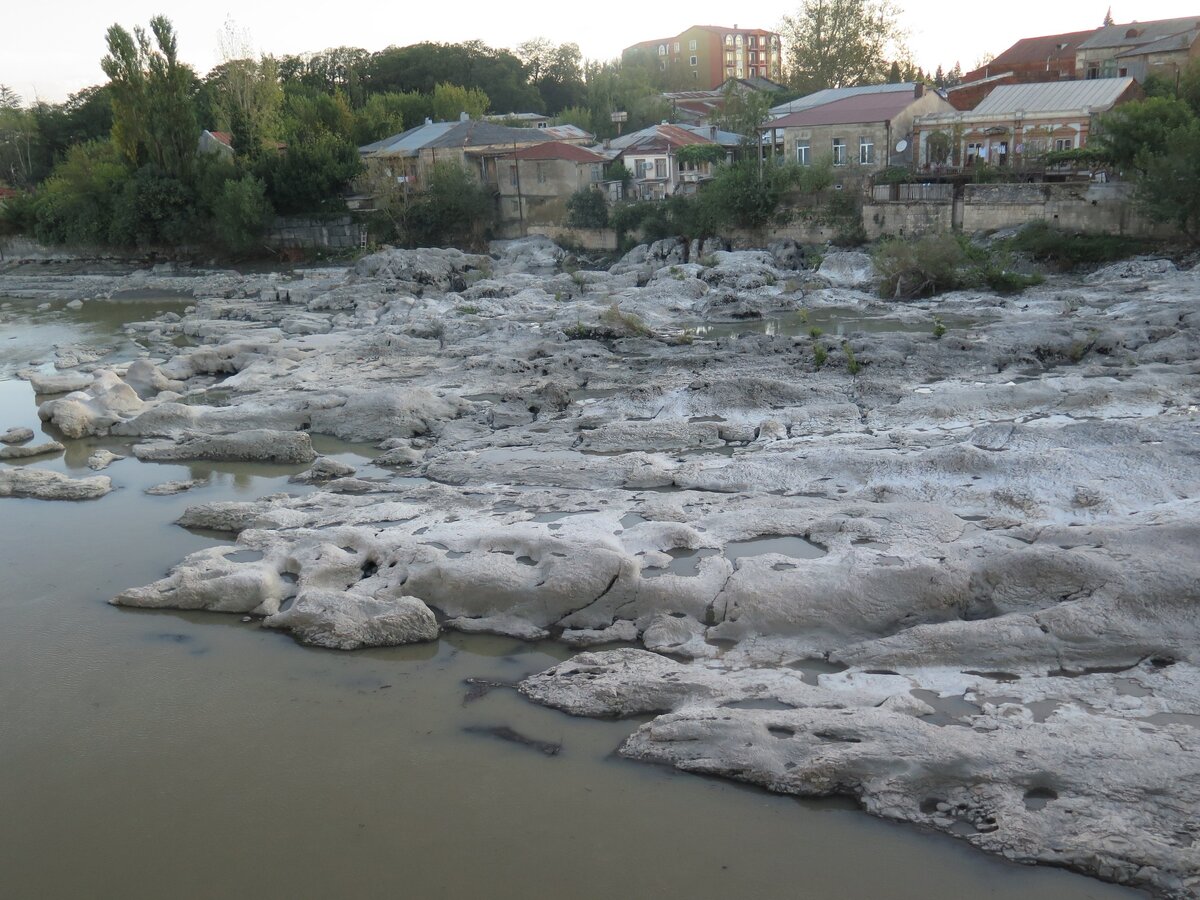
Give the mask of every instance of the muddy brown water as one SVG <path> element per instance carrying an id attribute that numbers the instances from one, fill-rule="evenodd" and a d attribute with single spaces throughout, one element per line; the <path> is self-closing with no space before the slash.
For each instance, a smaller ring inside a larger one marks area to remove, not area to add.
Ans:
<path id="1" fill-rule="evenodd" d="M 220 543 L 222 536 L 189 532 L 171 524 L 189 504 L 309 489 L 285 482 L 295 468 L 254 465 L 141 463 L 129 457 L 108 468 L 117 490 L 98 501 L 74 504 L 0 498 L 0 870 L 4 897 L 173 898 L 259 897 L 604 898 L 613 896 L 715 898 L 1110 898 L 1139 896 L 1065 871 L 1012 866 L 946 837 L 872 819 L 845 802 L 806 802 L 620 759 L 613 752 L 637 723 L 577 719 L 529 704 L 505 688 L 464 703 L 467 677 L 512 682 L 568 656 L 563 647 L 495 638 L 448 635 L 434 644 L 345 654 L 311 649 L 235 616 L 116 609 L 105 601 L 127 587 L 149 583 L 189 552 Z M 32 393 L 25 382 L 0 381 L 0 428 L 25 424 L 40 432 Z M 124 447 L 118 440 L 72 441 L 70 453 L 35 464 L 83 477 L 91 446 Z M 210 482 L 188 494 L 155 498 L 142 492 L 150 484 L 197 477 Z M 323 440 L 324 451 L 373 473 L 366 449 Z M 562 749 L 553 755 L 501 737 L 507 730 Z"/>

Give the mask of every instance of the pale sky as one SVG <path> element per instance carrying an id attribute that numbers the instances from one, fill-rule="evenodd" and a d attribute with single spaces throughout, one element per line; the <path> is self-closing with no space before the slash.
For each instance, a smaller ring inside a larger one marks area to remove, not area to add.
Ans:
<path id="1" fill-rule="evenodd" d="M 6 2 L 0 18 L 0 84 L 7 84 L 29 102 L 38 97 L 56 103 L 78 89 L 106 81 L 98 64 L 105 51 L 104 32 L 114 21 L 131 28 L 162 12 L 174 21 L 183 59 L 203 75 L 218 61 L 217 37 L 228 17 L 250 33 L 259 50 L 277 55 L 308 52 L 341 45 L 358 46 L 371 51 L 428 40 L 446 42 L 480 39 L 493 46 L 512 47 L 531 37 L 544 36 L 557 43 L 576 42 L 588 58 L 609 59 L 631 43 L 675 34 L 696 23 L 775 29 L 783 16 L 794 11 L 800 4 L 745 0 L 736 3 L 696 0 L 686 3 L 620 4 L 610 7 L 586 3 L 479 0 L 409 3 L 363 0 L 338 4 L 275 0 L 254 0 L 236 5 L 220 0 L 54 0 Z M 986 53 L 998 53 L 1022 37 L 1090 29 L 1102 24 L 1107 2 L 1008 0 L 1002 4 L 948 3 L 937 0 L 899 0 L 916 64 L 931 70 L 941 63 L 948 70 L 957 59 L 967 71 Z M 1118 22 L 1200 15 L 1200 0 L 1145 0 L 1133 3 L 1113 2 L 1113 14 Z"/>

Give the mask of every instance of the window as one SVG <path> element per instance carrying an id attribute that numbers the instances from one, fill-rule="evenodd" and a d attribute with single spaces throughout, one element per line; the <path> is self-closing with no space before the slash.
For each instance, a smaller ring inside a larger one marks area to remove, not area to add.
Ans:
<path id="1" fill-rule="evenodd" d="M 601 166 L 598 164 L 592 164 L 590 167 L 590 174 L 592 183 L 599 183 L 602 179 L 602 175 Z"/>
<path id="2" fill-rule="evenodd" d="M 724 41 L 727 46 L 733 46 L 733 37 L 729 34 L 725 34 Z"/>
<path id="3" fill-rule="evenodd" d="M 664 45 L 659 45 L 658 50 L 658 55 L 663 56 L 667 54 L 667 45 L 663 44 Z"/>
<path id="4" fill-rule="evenodd" d="M 538 184 L 544 184 L 546 181 L 546 174 L 544 168 L 544 164 L 541 162 L 536 162 L 536 176 Z"/>
<path id="5" fill-rule="evenodd" d="M 735 36 L 735 44 L 740 47 L 743 43 L 743 35 L 739 34 Z"/>
<path id="6" fill-rule="evenodd" d="M 1087 65 L 1085 78 L 1089 80 L 1093 80 L 1100 77 L 1100 67 L 1098 62 L 1089 62 Z"/>
<path id="7" fill-rule="evenodd" d="M 806 166 L 811 165 L 811 150 L 809 141 L 803 141 L 798 143 L 796 148 L 797 152 L 797 161 L 799 165 Z"/>
<path id="8" fill-rule="evenodd" d="M 689 64 L 694 67 L 698 65 L 698 59 L 696 55 L 692 55 L 689 59 Z"/>
<path id="9" fill-rule="evenodd" d="M 1073 138 L 1064 138 L 1062 139 L 1055 139 L 1054 144 L 1054 150 L 1059 151 L 1069 150 L 1073 149 Z"/>
<path id="10" fill-rule="evenodd" d="M 833 165 L 838 166 L 842 166 L 846 164 L 846 147 L 845 140 L 841 138 L 834 138 L 832 141 Z"/>
<path id="11" fill-rule="evenodd" d="M 679 54 L 680 50 L 680 42 L 676 41 L 674 44 L 674 52 Z"/>
<path id="12" fill-rule="evenodd" d="M 859 142 L 859 165 L 873 165 L 875 162 L 875 155 L 873 139 L 865 137 L 860 137 Z"/>
<path id="13" fill-rule="evenodd" d="M 667 160 L 659 158 L 654 161 L 655 175 L 656 178 L 667 178 Z"/>
<path id="14" fill-rule="evenodd" d="M 978 158 L 985 157 L 984 144 L 977 142 L 968 142 L 966 146 L 966 161 L 968 165 Z"/>
<path id="15" fill-rule="evenodd" d="M 517 165 L 518 164 L 514 163 L 510 165 L 510 185 L 516 187 L 519 183 Z"/>
<path id="16" fill-rule="evenodd" d="M 697 51 L 697 40 L 689 40 L 689 51 Z"/>

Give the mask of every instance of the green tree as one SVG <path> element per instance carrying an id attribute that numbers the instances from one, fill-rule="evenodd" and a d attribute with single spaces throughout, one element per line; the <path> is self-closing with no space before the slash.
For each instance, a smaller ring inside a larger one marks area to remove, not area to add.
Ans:
<path id="1" fill-rule="evenodd" d="M 792 86 L 798 90 L 809 91 L 877 82 L 886 77 L 888 56 L 903 56 L 903 34 L 898 23 L 899 9 L 892 0 L 806 0 L 794 16 L 784 16 L 781 31 L 790 49 L 791 63 L 789 72 Z"/>
<path id="2" fill-rule="evenodd" d="M 493 215 L 492 199 L 466 169 L 454 162 L 440 162 L 432 166 L 426 179 L 424 191 L 413 198 L 402 213 L 409 242 L 417 246 L 452 246 L 473 247 L 481 245 L 489 231 Z"/>
<path id="3" fill-rule="evenodd" d="M 1142 172 L 1142 163 L 1166 151 L 1172 134 L 1193 120 L 1192 112 L 1184 101 L 1162 98 L 1150 98 L 1145 100 L 1122 104 L 1100 118 L 1100 133 L 1095 143 L 1105 152 L 1118 168 Z"/>
<path id="4" fill-rule="evenodd" d="M 490 103 L 488 96 L 484 91 L 476 88 L 466 88 L 450 83 L 438 83 L 432 93 L 431 103 L 433 118 L 437 121 L 456 121 L 463 111 L 475 120 L 481 117 L 488 111 Z"/>
<path id="5" fill-rule="evenodd" d="M 214 234 L 218 242 L 226 249 L 234 253 L 247 253 L 259 246 L 274 212 L 266 196 L 266 185 L 259 179 L 249 176 L 241 178 L 226 180 L 213 205 Z"/>
<path id="6" fill-rule="evenodd" d="M 567 201 L 567 226 L 579 228 L 607 228 L 609 218 L 607 200 L 601 191 L 593 187 L 587 187 L 577 190 Z"/>
<path id="7" fill-rule="evenodd" d="M 131 175 L 115 148 L 109 141 L 95 141 L 73 146 L 38 191 L 35 202 L 36 236 L 43 242 L 53 244 L 101 244 L 107 241 L 113 217 L 113 204 Z"/>
<path id="8" fill-rule="evenodd" d="M 717 124 L 723 130 L 740 135 L 742 139 L 741 143 L 744 150 L 755 150 L 761 146 L 759 127 L 768 119 L 772 98 L 767 93 L 739 88 L 736 84 L 732 83 L 725 88 L 721 110 L 717 118 Z"/>
<path id="9" fill-rule="evenodd" d="M 265 183 L 267 197 L 277 212 L 288 215 L 344 210 L 345 204 L 341 197 L 341 190 L 361 173 L 363 166 L 356 146 L 344 138 L 323 131 L 290 142 L 286 153 L 264 154 L 254 166 L 253 173 Z"/>
<path id="10" fill-rule="evenodd" d="M 199 133 L 193 101 L 197 80 L 193 71 L 178 60 L 177 38 L 171 23 L 165 16 L 155 16 L 150 23 L 153 45 L 148 34 L 138 26 L 132 34 L 114 23 L 107 31 L 108 53 L 100 65 L 109 78 L 114 117 L 112 135 L 118 151 L 135 167 L 149 162 L 171 177 L 186 179 L 196 152 L 196 143 Z"/>
<path id="11" fill-rule="evenodd" d="M 433 113 L 432 97 L 414 92 L 388 92 L 370 95 L 362 107 L 354 112 L 353 141 L 358 146 L 369 144 L 416 126 Z"/>
<path id="12" fill-rule="evenodd" d="M 1155 152 L 1148 148 L 1138 155 L 1136 166 L 1140 173 L 1136 183 L 1136 195 L 1141 208 L 1155 221 L 1173 224 L 1194 243 L 1200 243 L 1200 121 L 1194 119 L 1170 132 L 1164 146 Z"/>
<path id="13" fill-rule="evenodd" d="M 720 223 L 748 229 L 760 229 L 784 219 L 782 210 L 785 197 L 796 185 L 801 174 L 800 167 L 793 164 L 770 164 L 761 166 L 757 160 L 745 160 L 718 168 L 715 178 L 703 189 L 707 200 L 713 204 L 714 215 Z"/>

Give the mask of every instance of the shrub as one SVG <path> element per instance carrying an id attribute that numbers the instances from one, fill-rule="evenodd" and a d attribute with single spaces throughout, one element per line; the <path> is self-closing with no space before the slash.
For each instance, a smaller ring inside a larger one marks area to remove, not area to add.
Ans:
<path id="1" fill-rule="evenodd" d="M 648 336 L 651 332 L 642 319 L 635 314 L 621 311 L 618 304 L 614 303 L 600 315 L 600 321 L 611 328 L 621 336 Z"/>
<path id="2" fill-rule="evenodd" d="M 1084 264 L 1098 264 L 1119 260 L 1140 252 L 1146 246 L 1143 242 L 1123 236 L 1079 233 L 1071 234 L 1052 227 L 1043 220 L 1028 225 L 1006 243 L 1009 248 L 1025 253 L 1035 260 L 1048 262 L 1064 268 L 1070 268 Z"/>
<path id="3" fill-rule="evenodd" d="M 568 214 L 566 223 L 569 227 L 598 229 L 607 227 L 609 223 L 609 213 L 607 201 L 603 193 L 594 187 L 584 187 L 573 193 L 566 203 Z"/>
<path id="4" fill-rule="evenodd" d="M 813 348 L 814 364 L 815 368 L 820 369 L 824 366 L 827 360 L 828 354 L 827 350 L 819 343 L 814 342 Z"/>
<path id="5" fill-rule="evenodd" d="M 852 348 L 849 342 L 843 342 L 842 349 L 846 359 L 848 372 L 852 375 L 857 375 L 861 367 L 855 356 Z"/>
<path id="6" fill-rule="evenodd" d="M 409 243 L 419 246 L 477 246 L 482 242 L 491 225 L 493 208 L 490 196 L 465 168 L 454 162 L 440 162 L 432 167 L 426 180 L 425 190 L 411 201 L 406 211 L 406 233 Z"/>
<path id="7" fill-rule="evenodd" d="M 932 333 L 935 340 L 939 340 L 944 336 L 947 331 L 947 329 L 941 318 L 936 315 L 933 320 L 933 329 Z"/>
<path id="8" fill-rule="evenodd" d="M 225 249 L 234 253 L 246 253 L 255 248 L 260 242 L 273 214 L 273 210 L 266 198 L 266 189 L 262 181 L 250 175 L 239 179 L 226 181 L 213 207 L 215 240 Z"/>
<path id="9" fill-rule="evenodd" d="M 959 269 L 967 259 L 961 243 L 951 234 L 926 235 L 914 241 L 895 239 L 883 243 L 874 254 L 875 267 L 882 277 L 880 292 L 882 297 L 909 298 L 932 295 L 954 287 L 959 282 Z"/>

